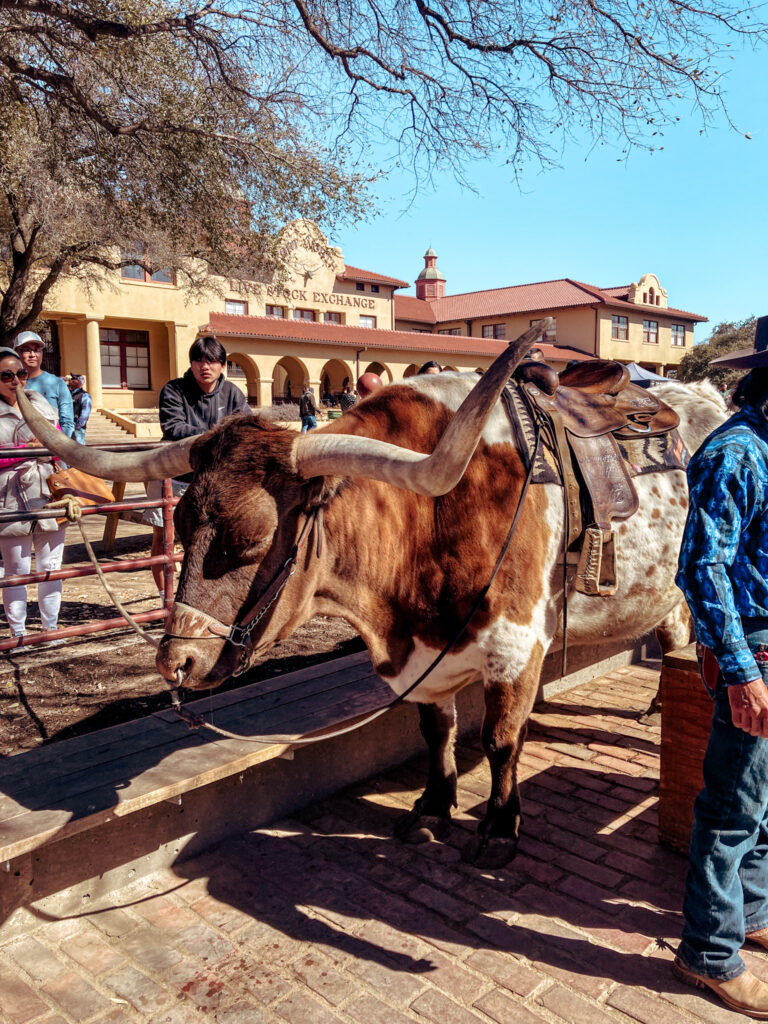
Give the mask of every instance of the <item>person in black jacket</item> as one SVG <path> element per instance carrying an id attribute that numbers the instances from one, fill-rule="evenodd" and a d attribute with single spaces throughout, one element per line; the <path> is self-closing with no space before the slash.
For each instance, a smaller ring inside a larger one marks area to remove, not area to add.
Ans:
<path id="1" fill-rule="evenodd" d="M 299 401 L 299 410 L 302 424 L 301 431 L 302 433 L 317 427 L 317 419 L 318 409 L 315 402 L 314 393 L 308 382 L 306 381 L 302 395 Z"/>
<path id="2" fill-rule="evenodd" d="M 217 339 L 211 336 L 204 336 L 195 341 L 189 351 L 190 368 L 182 377 L 169 381 L 161 390 L 159 401 L 159 418 L 164 440 L 174 441 L 204 433 L 209 430 L 225 417 L 235 412 L 249 412 L 247 400 L 241 391 L 224 377 L 223 372 L 227 358 L 226 350 Z M 142 521 L 153 526 L 152 556 L 161 554 L 163 545 L 162 509 L 148 509 L 142 517 Z M 172 481 L 174 496 L 183 494 L 192 478 L 190 473 Z M 147 498 L 158 499 L 162 496 L 162 481 L 150 481 L 147 486 Z M 159 593 L 163 597 L 163 570 L 161 566 L 153 566 L 152 571 Z"/>

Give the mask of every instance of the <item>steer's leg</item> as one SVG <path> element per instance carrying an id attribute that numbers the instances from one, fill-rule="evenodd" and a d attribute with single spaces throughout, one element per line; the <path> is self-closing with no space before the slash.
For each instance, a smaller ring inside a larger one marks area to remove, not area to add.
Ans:
<path id="1" fill-rule="evenodd" d="M 420 719 L 420 730 L 428 746 L 429 756 L 428 778 L 424 792 L 416 801 L 412 811 L 398 822 L 395 829 L 396 835 L 405 841 L 414 843 L 430 841 L 444 836 L 451 816 L 451 809 L 457 805 L 457 774 L 455 758 L 455 743 L 457 730 L 455 700 L 451 698 L 438 704 L 418 704 Z"/>
<path id="2" fill-rule="evenodd" d="M 478 827 L 478 835 L 465 849 L 463 858 L 485 868 L 499 868 L 515 855 L 521 822 L 521 810 L 517 779 L 517 764 L 525 735 L 527 722 L 537 693 L 544 651 L 541 642 L 535 641 L 523 669 L 515 669 L 516 658 L 509 662 L 497 656 L 487 658 L 484 674 L 485 716 L 482 731 L 482 740 L 491 770 L 491 791 L 485 815 Z"/>
<path id="3" fill-rule="evenodd" d="M 667 615 L 655 629 L 655 633 L 663 655 L 671 651 L 677 650 L 688 645 L 691 639 L 691 616 L 686 604 L 682 599 L 672 612 Z M 657 721 L 651 718 L 661 711 L 661 682 L 659 687 L 647 710 L 640 717 L 640 721 L 645 724 L 650 721 Z"/>

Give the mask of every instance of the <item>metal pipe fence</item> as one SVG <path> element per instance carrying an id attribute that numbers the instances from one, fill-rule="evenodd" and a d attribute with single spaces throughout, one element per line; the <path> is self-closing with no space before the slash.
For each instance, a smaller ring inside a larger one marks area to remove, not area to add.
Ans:
<path id="1" fill-rule="evenodd" d="M 160 555 L 130 559 L 99 561 L 102 573 L 120 573 L 146 569 L 156 565 L 163 566 L 163 606 L 156 609 L 132 615 L 138 624 L 157 622 L 165 618 L 174 598 L 173 567 L 183 556 L 174 552 L 173 510 L 179 499 L 173 496 L 170 478 L 163 481 L 162 498 L 158 500 L 130 499 L 82 508 L 82 516 L 103 515 L 116 515 L 123 512 L 156 508 L 162 509 L 163 548 Z M 94 634 L 125 627 L 126 623 L 122 615 L 111 618 L 61 627 L 22 636 L 0 639 L 0 652 L 41 644 L 56 639 L 66 639 Z M 13 586 L 32 585 L 55 580 L 66 580 L 96 576 L 96 569 L 90 564 L 0 578 L 0 590 Z M 0 510 L 0 524 L 24 521 L 35 522 L 46 519 L 62 518 L 61 509 L 44 509 L 22 512 Z M 140 451 L 160 447 L 158 441 L 135 444 L 129 442 L 98 446 L 100 450 L 117 451 Z M 24 448 L 23 458 L 46 458 L 52 455 L 46 448 Z M 20 458 L 20 448 L 0 446 L 0 458 Z"/>

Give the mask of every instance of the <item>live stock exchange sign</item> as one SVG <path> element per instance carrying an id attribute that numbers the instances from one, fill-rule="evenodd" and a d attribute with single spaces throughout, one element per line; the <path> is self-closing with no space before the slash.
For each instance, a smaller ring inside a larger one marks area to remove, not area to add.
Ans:
<path id="1" fill-rule="evenodd" d="M 317 291 L 310 292 L 306 289 L 295 288 L 279 290 L 267 287 L 267 295 L 272 298 L 281 298 L 292 301 L 303 302 L 309 302 L 334 306 L 341 306 L 365 309 L 374 309 L 376 304 L 374 299 L 363 297 L 332 293 L 324 293 Z"/>

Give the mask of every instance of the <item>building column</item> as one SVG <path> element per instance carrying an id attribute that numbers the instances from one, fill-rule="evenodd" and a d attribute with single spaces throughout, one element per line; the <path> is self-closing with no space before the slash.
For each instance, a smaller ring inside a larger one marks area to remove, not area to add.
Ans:
<path id="1" fill-rule="evenodd" d="M 94 409 L 100 408 L 103 404 L 102 374 L 101 370 L 99 326 L 105 316 L 86 315 L 86 367 L 87 391 L 91 396 Z"/>
<path id="2" fill-rule="evenodd" d="M 271 377 L 260 376 L 255 378 L 255 393 L 253 396 L 256 400 L 258 406 L 271 406 L 272 402 L 272 389 L 273 381 Z"/>
<path id="3" fill-rule="evenodd" d="M 194 340 L 189 341 L 189 323 L 172 322 L 166 322 L 168 336 L 169 380 L 182 376 L 188 365 L 184 346 L 187 350 Z"/>

